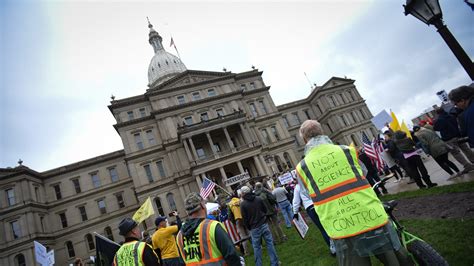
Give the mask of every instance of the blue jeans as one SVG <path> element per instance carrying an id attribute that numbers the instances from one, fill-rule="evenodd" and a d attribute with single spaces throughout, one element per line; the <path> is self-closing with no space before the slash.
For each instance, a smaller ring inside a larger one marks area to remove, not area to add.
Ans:
<path id="1" fill-rule="evenodd" d="M 266 223 L 256 228 L 250 230 L 252 245 L 254 250 L 255 264 L 257 266 L 262 266 L 262 238 L 264 239 L 266 244 L 268 253 L 270 257 L 270 266 L 278 266 L 279 260 L 274 246 L 271 232 L 267 223 Z"/>
<path id="2" fill-rule="evenodd" d="M 294 213 L 293 215 L 292 207 L 289 201 L 287 200 L 285 200 L 281 202 L 278 202 L 279 207 L 283 215 L 286 225 L 287 229 L 291 227 L 291 222 L 293 218 Z"/>

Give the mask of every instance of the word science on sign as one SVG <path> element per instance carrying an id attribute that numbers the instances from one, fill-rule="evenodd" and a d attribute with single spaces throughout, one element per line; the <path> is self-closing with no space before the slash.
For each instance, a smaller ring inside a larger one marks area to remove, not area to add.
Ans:
<path id="1" fill-rule="evenodd" d="M 228 186 L 238 183 L 242 181 L 245 181 L 251 178 L 247 172 L 242 174 L 241 174 L 231 177 L 230 177 L 223 181 L 225 185 Z"/>

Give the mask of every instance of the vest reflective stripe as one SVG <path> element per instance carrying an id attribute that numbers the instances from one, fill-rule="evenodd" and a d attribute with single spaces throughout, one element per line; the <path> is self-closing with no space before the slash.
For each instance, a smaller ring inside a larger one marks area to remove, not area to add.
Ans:
<path id="1" fill-rule="evenodd" d="M 179 250 L 183 259 L 187 265 L 208 265 L 212 266 L 216 265 L 226 265 L 223 257 L 220 252 L 217 248 L 215 241 L 215 237 L 214 233 L 217 225 L 218 226 L 219 222 L 206 219 L 201 222 L 201 223 L 195 231 L 195 234 L 199 232 L 199 250 L 200 254 L 197 256 L 191 257 L 190 254 L 186 254 L 185 245 L 185 241 L 183 238 L 182 231 L 179 232 L 177 236 L 177 242 Z"/>
<path id="2" fill-rule="evenodd" d="M 296 170 L 300 178 L 308 190 L 320 219 L 323 226 L 330 237 L 336 239 L 349 237 L 363 233 L 385 225 L 389 221 L 382 205 L 367 181 L 362 175 L 362 171 L 359 167 L 354 149 L 344 146 L 338 146 L 330 144 L 323 144 L 311 150 L 306 156 L 298 165 Z"/>
<path id="3" fill-rule="evenodd" d="M 135 241 L 133 242 L 129 242 L 122 245 L 121 247 L 117 252 L 114 259 L 115 263 L 115 265 L 121 266 L 123 265 L 130 266 L 133 258 L 133 266 L 139 266 L 144 265 L 142 259 L 142 255 L 145 248 L 146 243 L 139 241 Z M 133 254 L 133 257 L 134 258 L 129 257 L 129 254 Z"/>

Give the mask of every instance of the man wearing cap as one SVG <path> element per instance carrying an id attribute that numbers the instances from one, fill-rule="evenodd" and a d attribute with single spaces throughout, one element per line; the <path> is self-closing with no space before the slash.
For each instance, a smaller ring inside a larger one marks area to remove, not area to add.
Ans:
<path id="1" fill-rule="evenodd" d="M 125 218 L 120 222 L 119 227 L 119 234 L 125 237 L 125 241 L 115 255 L 113 263 L 113 266 L 128 266 L 132 265 L 139 266 L 151 266 L 160 265 L 159 260 L 156 254 L 153 250 L 151 246 L 139 240 L 141 233 L 138 227 L 138 223 L 130 218 Z"/>
<path id="2" fill-rule="evenodd" d="M 178 233 L 178 232 L 181 227 L 181 221 L 176 210 L 172 214 L 176 217 L 176 221 L 177 225 L 168 226 L 168 222 L 166 217 L 160 216 L 155 219 L 155 224 L 157 228 L 156 232 L 152 235 L 152 245 L 155 250 L 159 249 L 161 254 L 162 262 L 163 266 L 177 266 L 184 265 L 180 258 L 176 244 L 176 240 L 174 234 Z"/>
<path id="3" fill-rule="evenodd" d="M 262 266 L 262 238 L 265 240 L 268 253 L 270 257 L 270 266 L 276 266 L 280 264 L 273 242 L 273 238 L 267 222 L 266 214 L 267 212 L 266 208 L 262 200 L 254 194 L 248 186 L 243 186 L 241 190 L 243 201 L 241 204 L 241 208 L 244 225 L 250 230 L 252 245 L 254 250 L 255 266 Z"/>
<path id="4" fill-rule="evenodd" d="M 234 266 L 241 265 L 240 258 L 234 246 L 232 241 L 222 225 L 217 221 L 206 219 L 207 209 L 204 201 L 198 193 L 192 192 L 185 198 L 185 208 L 189 218 L 182 227 L 177 236 L 177 243 L 181 257 L 184 261 L 186 265 L 225 265 Z"/>

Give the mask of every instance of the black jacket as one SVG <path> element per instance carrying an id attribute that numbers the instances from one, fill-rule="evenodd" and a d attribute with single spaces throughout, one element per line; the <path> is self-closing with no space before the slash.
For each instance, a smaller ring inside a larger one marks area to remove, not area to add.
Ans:
<path id="1" fill-rule="evenodd" d="M 252 192 L 244 195 L 243 198 L 244 199 L 241 205 L 241 211 L 243 219 L 243 222 L 246 228 L 250 230 L 257 228 L 266 223 L 266 216 L 267 210 L 263 201 Z"/>
<path id="2" fill-rule="evenodd" d="M 442 112 L 444 113 L 440 114 L 434 123 L 434 130 L 440 132 L 443 141 L 447 141 L 457 137 L 461 136 L 456 118 L 456 117 L 453 116 L 445 112 Z"/>
<path id="3" fill-rule="evenodd" d="M 240 257 L 238 254 L 232 241 L 227 233 L 220 223 L 216 226 L 215 233 L 215 239 L 217 247 L 226 261 L 227 265 L 232 266 L 241 266 Z M 192 237 L 195 232 L 196 228 L 200 225 L 204 218 L 194 218 L 187 220 L 181 229 L 184 238 L 188 238 Z M 182 240 L 186 241 L 185 239 Z"/>

